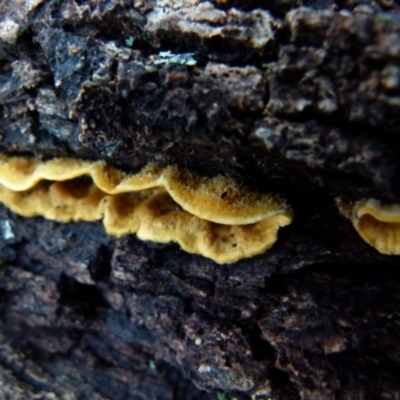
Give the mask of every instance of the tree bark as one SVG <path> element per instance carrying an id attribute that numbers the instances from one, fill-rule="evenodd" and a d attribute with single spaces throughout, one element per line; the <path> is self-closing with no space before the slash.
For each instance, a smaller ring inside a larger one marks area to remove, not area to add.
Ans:
<path id="1" fill-rule="evenodd" d="M 126 0 L 85 1 L 10 0 L 0 3 L 0 151 L 46 159 L 61 156 L 103 160 L 130 172 L 154 161 L 163 166 L 174 164 L 207 177 L 225 174 L 255 190 L 281 192 L 295 212 L 295 222 L 281 230 L 275 246 L 261 255 L 225 265 L 182 251 L 179 246 L 140 241 L 133 235 L 117 238 L 107 235 L 100 223 L 60 223 L 39 218 L 23 218 L 0 206 L 0 397 L 6 399 L 280 399 L 400 399 L 400 257 L 381 254 L 362 240 L 348 219 L 340 214 L 335 198 L 353 202 L 367 197 L 400 204 L 400 5 L 394 1 L 356 0 L 261 1 L 221 0 L 210 1 Z"/>

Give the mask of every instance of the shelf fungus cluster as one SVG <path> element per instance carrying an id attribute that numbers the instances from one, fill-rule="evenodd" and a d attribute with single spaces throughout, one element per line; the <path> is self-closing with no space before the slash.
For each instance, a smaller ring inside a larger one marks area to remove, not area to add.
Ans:
<path id="1" fill-rule="evenodd" d="M 63 222 L 83 220 L 92 221 L 102 220 L 108 234 L 119 236 L 135 233 L 140 239 L 163 243 L 176 242 L 186 251 L 202 255 L 220 263 L 229 263 L 264 252 L 274 244 L 280 227 L 290 224 L 292 220 L 292 211 L 279 196 L 255 193 L 226 177 L 203 178 L 172 165 L 164 168 L 151 164 L 135 174 L 129 174 L 113 167 L 102 161 L 93 162 L 67 158 L 59 158 L 44 162 L 33 158 L 9 156 L 0 153 L 0 201 L 15 212 L 26 217 L 39 216 Z"/>
<path id="2" fill-rule="evenodd" d="M 392 204 L 383 204 L 379 201 L 375 199 L 364 200 L 354 203 L 348 203 L 341 200 L 337 199 L 338 206 L 343 215 L 349 218 L 352 222 L 359 235 L 370 245 L 383 254 L 392 255 L 400 255 L 400 206 Z"/>

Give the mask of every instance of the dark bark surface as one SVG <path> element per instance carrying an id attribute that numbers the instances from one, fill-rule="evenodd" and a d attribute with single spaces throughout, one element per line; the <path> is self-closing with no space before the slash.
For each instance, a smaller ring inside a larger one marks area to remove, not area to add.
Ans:
<path id="1" fill-rule="evenodd" d="M 174 163 L 207 176 L 226 174 L 255 189 L 281 192 L 295 211 L 294 223 L 280 231 L 277 243 L 264 254 L 229 265 L 219 265 L 203 257 L 186 253 L 177 246 L 143 242 L 131 235 L 119 239 L 106 235 L 100 222 L 63 224 L 38 218 L 21 218 L 0 205 L 0 399 L 274 399 L 400 399 L 400 256 L 383 256 L 363 241 L 335 205 L 336 196 L 355 201 L 368 196 L 400 203 L 400 7 L 395 1 L 264 1 L 216 0 L 212 2 L 144 0 L 74 1 L 2 1 L 0 5 L 0 147 L 3 152 L 49 158 L 62 155 L 105 160 L 132 172 L 153 160 L 164 166 Z"/>

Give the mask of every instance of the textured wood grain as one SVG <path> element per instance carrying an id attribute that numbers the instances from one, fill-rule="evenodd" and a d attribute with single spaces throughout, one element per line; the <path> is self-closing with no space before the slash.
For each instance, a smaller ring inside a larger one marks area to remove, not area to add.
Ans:
<path id="1" fill-rule="evenodd" d="M 231 0 L 213 1 L 109 0 L 101 2 L 65 0 L 7 1 L 0 4 L 0 148 L 3 152 L 48 158 L 59 156 L 104 160 L 133 173 L 149 162 L 186 167 L 207 178 L 222 174 L 262 191 L 270 187 L 285 197 L 296 215 L 293 224 L 283 229 L 275 246 L 264 254 L 229 265 L 219 265 L 200 256 L 187 254 L 174 245 L 159 245 L 127 236 L 116 240 L 106 235 L 100 223 L 52 223 L 41 218 L 21 218 L 0 206 L 0 397 L 16 399 L 217 399 L 217 395 L 240 399 L 393 399 L 400 395 L 399 257 L 382 255 L 365 243 L 335 205 L 338 196 L 353 202 L 368 197 L 400 204 L 399 111 L 400 34 L 397 2 L 322 0 L 301 2 L 282 0 L 268 2 Z"/>

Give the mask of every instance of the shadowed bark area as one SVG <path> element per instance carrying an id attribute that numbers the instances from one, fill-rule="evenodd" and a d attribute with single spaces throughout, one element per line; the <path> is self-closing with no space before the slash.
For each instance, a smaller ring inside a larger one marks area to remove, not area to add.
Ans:
<path id="1" fill-rule="evenodd" d="M 101 223 L 64 223 L 17 216 L 0 204 L 0 397 L 6 399 L 227 399 L 248 400 L 347 399 L 397 399 L 400 395 L 400 256 L 382 255 L 360 238 L 349 220 L 340 213 L 335 199 L 352 202 L 369 197 L 400 205 L 400 5 L 395 1 L 293 1 L 189 0 L 23 1 L 8 0 L 0 3 L 0 150 L 5 153 L 49 158 L 64 156 L 106 161 L 127 171 L 136 171 L 149 162 L 189 169 L 207 178 L 224 173 L 256 191 L 280 193 L 294 209 L 294 223 L 280 230 L 277 244 L 263 254 L 228 265 L 219 265 L 204 257 L 185 253 L 175 244 L 165 245 L 140 241 L 133 235 L 117 238 L 106 235 Z"/>

